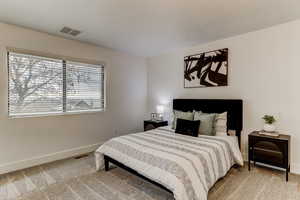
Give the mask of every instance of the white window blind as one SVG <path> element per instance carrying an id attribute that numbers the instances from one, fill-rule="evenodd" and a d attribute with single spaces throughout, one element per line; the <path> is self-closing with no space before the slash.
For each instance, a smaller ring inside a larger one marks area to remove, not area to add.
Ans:
<path id="1" fill-rule="evenodd" d="M 67 62 L 66 65 L 66 98 L 67 102 L 66 107 L 67 112 L 73 112 L 85 110 L 92 110 L 96 109 L 100 110 L 104 108 L 104 84 L 98 84 L 104 82 L 104 69 L 103 67 L 80 63 L 71 62 Z"/>
<path id="2" fill-rule="evenodd" d="M 104 74 L 104 66 L 72 62 L 64 60 L 9 52 L 8 55 L 9 89 L 8 100 L 9 116 L 13 117 L 26 116 L 60 114 L 71 112 L 100 111 L 104 110 L 105 105 Z"/>

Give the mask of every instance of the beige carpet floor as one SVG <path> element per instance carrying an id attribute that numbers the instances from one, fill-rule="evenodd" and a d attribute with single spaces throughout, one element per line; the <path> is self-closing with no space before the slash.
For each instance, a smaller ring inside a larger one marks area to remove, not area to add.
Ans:
<path id="1" fill-rule="evenodd" d="M 91 156 L 79 159 L 70 159 L 59 161 L 44 165 L 0 176 L 0 200 L 12 200 L 16 199 L 21 200 L 173 200 L 173 196 L 155 186 L 140 179 L 118 168 L 114 168 L 108 172 L 95 172 L 94 158 Z M 209 192 L 209 200 L 300 200 L 300 176 L 294 175 L 290 175 L 290 181 L 286 184 L 283 172 L 268 169 L 260 167 L 256 167 L 249 173 L 246 166 L 242 168 L 232 168 L 226 177 L 217 182 L 215 186 Z"/>

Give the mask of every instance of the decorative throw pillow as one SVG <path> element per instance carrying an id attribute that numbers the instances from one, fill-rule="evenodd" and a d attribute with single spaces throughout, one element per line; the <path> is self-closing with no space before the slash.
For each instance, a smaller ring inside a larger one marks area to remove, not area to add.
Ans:
<path id="1" fill-rule="evenodd" d="M 209 114 L 200 112 L 194 112 L 194 120 L 200 120 L 201 122 L 199 129 L 199 134 L 204 135 L 208 135 L 213 136 L 214 134 L 213 128 L 215 120 L 216 114 L 212 113 L 213 114 Z"/>
<path id="2" fill-rule="evenodd" d="M 177 124 L 175 132 L 176 133 L 191 136 L 198 137 L 198 133 L 200 124 L 200 120 L 196 121 L 191 120 L 187 120 L 178 118 L 176 124 Z"/>
<path id="3" fill-rule="evenodd" d="M 227 112 L 223 112 L 225 113 L 217 114 L 216 115 L 214 126 L 214 131 L 216 136 L 227 136 Z"/>
<path id="4" fill-rule="evenodd" d="M 180 118 L 180 119 L 193 120 L 194 116 L 194 113 L 192 112 L 185 112 L 174 110 L 173 112 L 173 116 L 172 129 L 175 129 L 176 127 L 177 119 Z"/>

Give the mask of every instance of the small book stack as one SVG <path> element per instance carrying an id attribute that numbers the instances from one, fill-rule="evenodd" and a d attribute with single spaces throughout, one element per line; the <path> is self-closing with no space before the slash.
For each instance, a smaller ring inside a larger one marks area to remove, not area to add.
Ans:
<path id="1" fill-rule="evenodd" d="M 275 131 L 271 132 L 267 132 L 267 131 L 262 130 L 258 132 L 258 134 L 263 135 L 274 137 L 278 137 L 279 136 L 279 132 Z"/>

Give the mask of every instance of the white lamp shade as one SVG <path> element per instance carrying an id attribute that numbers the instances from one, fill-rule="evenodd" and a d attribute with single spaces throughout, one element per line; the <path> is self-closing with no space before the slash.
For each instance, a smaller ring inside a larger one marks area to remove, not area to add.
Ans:
<path id="1" fill-rule="evenodd" d="M 164 106 L 163 105 L 160 105 L 156 106 L 157 113 L 161 113 L 160 114 L 164 113 Z"/>

